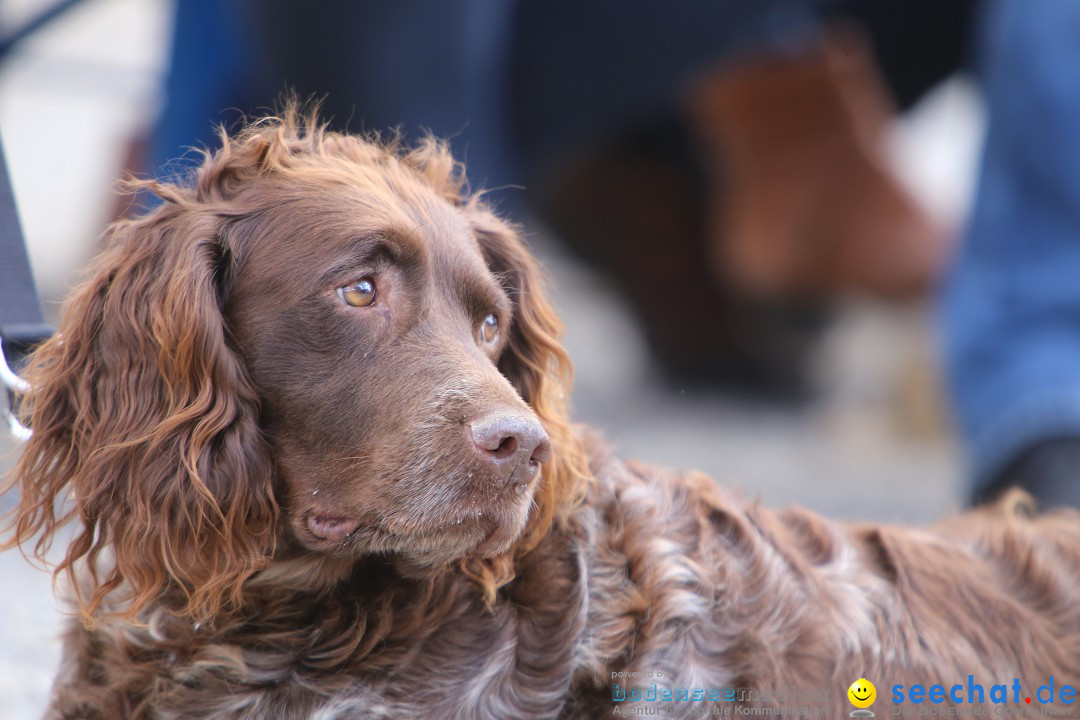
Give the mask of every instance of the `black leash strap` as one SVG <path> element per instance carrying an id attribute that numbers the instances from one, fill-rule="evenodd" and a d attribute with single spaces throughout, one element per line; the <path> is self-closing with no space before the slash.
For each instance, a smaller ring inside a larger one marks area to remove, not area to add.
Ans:
<path id="1" fill-rule="evenodd" d="M 25 440 L 29 435 L 29 430 L 20 423 L 15 414 L 15 391 L 25 389 L 25 384 L 17 375 L 26 357 L 38 343 L 52 335 L 52 328 L 45 324 L 24 244 L 2 145 L 0 145 L 0 382 L 7 390 L 7 405 L 3 413 L 9 428 L 17 438 Z"/>

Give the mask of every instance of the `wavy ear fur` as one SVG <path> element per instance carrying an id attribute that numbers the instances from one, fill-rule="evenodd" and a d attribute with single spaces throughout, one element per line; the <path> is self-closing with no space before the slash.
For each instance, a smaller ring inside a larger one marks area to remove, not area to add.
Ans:
<path id="1" fill-rule="evenodd" d="M 66 304 L 58 333 L 33 355 L 27 375 L 32 389 L 21 402 L 34 432 L 4 489 L 17 488 L 21 498 L 12 516 L 10 545 L 35 543 L 35 554 L 42 559 L 59 527 L 73 517 L 80 521 L 57 574 L 87 568 L 75 586 L 84 622 L 103 614 L 135 619 L 150 602 L 163 601 L 173 612 L 203 621 L 240 600 L 243 581 L 266 563 L 272 550 L 278 509 L 273 496 L 271 455 L 258 427 L 258 398 L 230 342 L 221 307 L 230 256 L 224 241 L 223 215 L 173 199 L 147 216 L 113 225 L 107 247 L 91 275 Z"/>
<path id="2" fill-rule="evenodd" d="M 474 229 L 489 268 L 499 279 L 514 305 L 514 315 L 508 345 L 499 363 L 499 369 L 537 414 L 548 432 L 553 448 L 551 459 L 544 465 L 543 482 L 537 492 L 536 506 L 513 554 L 519 557 L 535 547 L 551 528 L 554 521 L 582 501 L 588 475 L 587 462 L 579 441 L 572 435 L 568 405 L 572 376 L 571 360 L 560 342 L 563 326 L 547 297 L 540 267 L 513 227 L 496 217 L 474 197 L 470 202 Z M 498 586 L 510 580 L 513 575 L 512 558 L 498 558 L 493 561 L 471 561 L 465 570 L 483 583 L 490 603 Z"/>

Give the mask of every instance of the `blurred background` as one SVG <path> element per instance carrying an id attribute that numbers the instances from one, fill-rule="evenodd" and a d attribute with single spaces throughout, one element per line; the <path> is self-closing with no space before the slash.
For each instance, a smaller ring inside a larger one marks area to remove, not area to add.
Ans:
<path id="1" fill-rule="evenodd" d="M 1038 324 L 1038 302 L 1025 305 L 1020 255 L 973 254 L 980 208 L 1013 207 L 980 161 L 989 116 L 991 148 L 1016 158 L 993 87 L 1024 87 L 1037 96 L 1040 64 L 1031 62 L 1027 79 L 1008 74 L 1020 64 L 995 60 L 1022 45 L 1047 47 L 1046 32 L 1077 38 L 1076 18 L 1055 23 L 1052 10 L 1037 28 L 1003 34 L 1011 3 L 834 0 L 652 4 L 540 0 L 401 3 L 172 0 L 82 0 L 23 38 L 16 32 L 55 5 L 43 0 L 0 0 L 0 133 L 36 280 L 50 318 L 95 251 L 104 225 L 133 207 L 113 186 L 123 172 L 166 175 L 183 171 L 186 148 L 214 143 L 212 127 L 273 106 L 285 88 L 322 100 L 333 126 L 358 131 L 399 127 L 411 138 L 426 130 L 450 138 L 475 187 L 490 187 L 501 210 L 523 224 L 529 241 L 548 269 L 576 368 L 575 410 L 578 419 L 601 428 L 624 457 L 701 470 L 769 505 L 801 504 L 840 519 L 925 523 L 961 508 L 1014 471 L 1034 435 L 978 426 L 1011 397 L 984 375 L 1006 361 L 986 349 L 1001 307 L 1025 306 L 1024 324 Z M 59 624 L 49 577 L 13 551 L 0 556 L 0 719 L 37 717 L 56 668 Z M 1056 410 L 1011 414 L 1056 439 L 1072 427 L 1064 385 L 1049 379 Z M 1032 251 L 1047 265 L 1069 268 L 1049 240 Z M 1076 101 L 1054 75 L 1050 96 L 1064 108 Z M 0 437 L 0 472 L 11 466 L 18 446 Z M 987 211 L 989 227 L 1016 228 L 1015 219 Z M 1038 99 L 1007 104 L 1038 119 Z M 1006 266 L 1008 293 L 986 280 Z M 1040 184 L 1039 171 L 1024 167 L 1028 183 Z"/>

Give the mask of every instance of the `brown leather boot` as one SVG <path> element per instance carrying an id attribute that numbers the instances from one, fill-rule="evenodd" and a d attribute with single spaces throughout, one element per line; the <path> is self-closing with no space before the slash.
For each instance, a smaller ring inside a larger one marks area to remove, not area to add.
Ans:
<path id="1" fill-rule="evenodd" d="M 925 293 L 937 280 L 947 253 L 944 234 L 900 185 L 884 162 L 884 136 L 893 109 L 864 40 L 853 28 L 828 32 L 818 47 L 796 56 L 756 58 L 705 77 L 690 94 L 689 115 L 711 175 L 710 226 L 715 270 L 730 284 L 751 294 L 769 297 L 828 296 L 851 290 L 901 300 Z"/>
<path id="2" fill-rule="evenodd" d="M 639 320 L 650 349 L 670 384 L 675 388 L 714 389 L 760 399 L 791 401 L 809 398 L 807 360 L 828 315 L 824 307 L 813 302 L 782 303 L 732 293 L 712 271 L 708 256 L 711 238 L 705 233 L 706 188 L 697 161 L 700 155 L 680 118 L 673 117 L 629 135 L 611 146 L 577 158 L 544 190 L 531 193 L 540 204 L 536 209 L 573 251 L 610 278 Z"/>

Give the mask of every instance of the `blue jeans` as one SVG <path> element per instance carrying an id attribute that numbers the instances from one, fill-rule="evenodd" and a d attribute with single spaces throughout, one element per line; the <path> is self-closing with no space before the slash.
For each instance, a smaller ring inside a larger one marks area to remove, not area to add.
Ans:
<path id="1" fill-rule="evenodd" d="M 985 92 L 989 125 L 971 223 L 943 296 L 943 328 L 947 370 L 957 417 L 970 453 L 976 494 L 1025 450 L 1047 439 L 1080 435 L 1080 3 L 1073 0 L 1041 0 L 1037 4 L 1016 0 L 987 1 L 979 30 L 979 69 Z"/>

